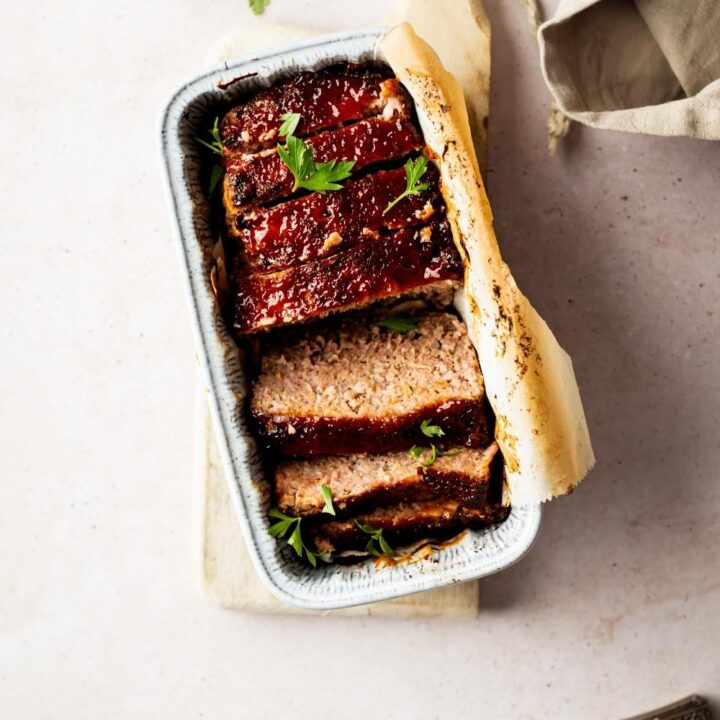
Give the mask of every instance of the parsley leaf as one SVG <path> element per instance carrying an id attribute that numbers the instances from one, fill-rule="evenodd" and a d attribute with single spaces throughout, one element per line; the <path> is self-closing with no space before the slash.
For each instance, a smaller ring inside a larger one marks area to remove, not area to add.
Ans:
<path id="1" fill-rule="evenodd" d="M 420 178 L 424 175 L 427 169 L 428 161 L 426 156 L 422 155 L 415 160 L 409 159 L 404 166 L 406 174 L 406 189 L 399 196 L 389 203 L 383 212 L 385 214 L 401 200 L 406 197 L 412 195 L 416 195 L 429 188 L 427 183 L 419 183 Z"/>
<path id="2" fill-rule="evenodd" d="M 292 191 L 302 188 L 323 193 L 328 190 L 338 190 L 342 187 L 338 182 L 349 177 L 355 161 L 345 161 L 333 160 L 323 163 L 315 163 L 311 148 L 302 140 L 292 135 L 288 135 L 286 139 L 286 146 L 278 146 L 277 151 L 284 164 L 289 168 L 295 179 Z"/>
<path id="3" fill-rule="evenodd" d="M 426 419 L 421 422 L 420 430 L 423 434 L 428 437 L 441 437 L 445 435 L 445 433 L 439 425 L 432 424 L 430 420 Z"/>
<path id="4" fill-rule="evenodd" d="M 382 320 L 375 323 L 377 326 L 401 333 L 405 333 L 417 327 L 417 323 L 413 320 L 402 316 L 390 316 Z"/>
<path id="5" fill-rule="evenodd" d="M 426 468 L 432 466 L 438 457 L 438 451 L 434 444 L 430 444 L 430 449 L 415 445 L 408 451 L 411 456 L 418 461 L 421 466 Z M 423 460 L 422 458 L 426 452 L 430 452 L 429 459 Z"/>
<path id="6" fill-rule="evenodd" d="M 355 521 L 360 530 L 370 536 L 366 546 L 366 550 L 370 555 L 377 556 L 385 555 L 391 557 L 395 555 L 395 551 L 391 547 L 384 538 L 382 529 L 376 529 L 369 525 L 360 523 Z"/>
<path id="7" fill-rule="evenodd" d="M 208 194 L 208 198 L 212 197 L 213 194 L 216 188 L 223 177 L 224 173 L 224 169 L 221 165 L 215 164 L 212 169 L 210 178 Z"/>
<path id="8" fill-rule="evenodd" d="M 212 128 L 208 131 L 213 139 L 212 142 L 208 142 L 200 138 L 196 138 L 198 142 L 209 149 L 214 153 L 222 156 L 223 152 L 223 147 L 220 135 L 219 126 L 219 118 L 216 117 Z"/>
<path id="9" fill-rule="evenodd" d="M 324 483 L 321 487 L 321 492 L 323 497 L 325 501 L 325 504 L 322 510 L 322 513 L 329 514 L 334 516 L 336 513 L 333 503 L 333 498 L 331 490 L 329 486 Z"/>
<path id="10" fill-rule="evenodd" d="M 278 521 L 270 526 L 268 530 L 269 534 L 275 538 L 285 538 L 287 534 L 291 531 L 289 538 L 287 538 L 287 542 L 295 551 L 298 556 L 302 558 L 303 554 L 312 566 L 317 567 L 317 557 L 325 558 L 326 554 L 313 552 L 305 545 L 302 539 L 301 528 L 301 518 L 289 516 L 284 514 L 276 508 L 269 509 L 268 515 Z"/>
<path id="11" fill-rule="evenodd" d="M 452 450 L 446 451 L 440 450 L 431 442 L 430 449 L 415 445 L 407 452 L 424 468 L 430 468 L 439 457 L 450 457 L 458 455 L 462 450 L 457 448 Z M 430 456 L 426 459 L 422 459 L 427 452 Z M 432 427 L 440 427 L 438 426 L 429 426 Z"/>
<path id="12" fill-rule="evenodd" d="M 279 129 L 279 134 L 284 137 L 293 136 L 301 118 L 301 115 L 297 113 L 286 113 L 280 116 L 282 123 Z"/>
<path id="13" fill-rule="evenodd" d="M 249 0 L 249 6 L 252 11 L 255 15 L 260 15 L 263 13 L 270 3 L 270 0 Z"/>

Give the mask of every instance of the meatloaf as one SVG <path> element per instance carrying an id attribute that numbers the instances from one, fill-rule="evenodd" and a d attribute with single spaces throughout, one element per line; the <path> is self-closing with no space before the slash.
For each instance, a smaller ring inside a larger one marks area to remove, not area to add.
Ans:
<path id="1" fill-rule="evenodd" d="M 301 72 L 294 76 L 258 93 L 245 103 L 232 109 L 224 118 L 221 127 L 221 136 L 224 149 L 229 153 L 250 152 L 272 147 L 280 140 L 279 131 L 284 113 L 296 113 L 302 115 L 295 133 L 299 137 L 305 137 L 323 130 L 382 113 L 389 107 L 402 101 L 407 102 L 407 95 L 396 79 L 390 78 L 377 70 L 355 65 L 348 65 L 316 72 Z"/>
<path id="2" fill-rule="evenodd" d="M 367 549 L 369 535 L 383 533 L 379 548 L 442 534 L 501 521 L 508 511 L 499 507 L 502 458 L 492 438 L 494 421 L 487 401 L 477 354 L 459 317 L 445 309 L 463 280 L 464 267 L 448 220 L 440 175 L 424 142 L 410 95 L 386 68 L 347 64 L 313 72 L 300 72 L 260 91 L 229 110 L 213 133 L 212 150 L 222 158 L 223 256 L 223 310 L 238 342 L 252 348 L 254 379 L 248 408 L 265 457 L 277 509 L 273 536 L 283 537 L 300 556 L 316 559 L 307 548 L 331 552 Z M 399 301 L 411 315 L 398 318 Z M 335 517 L 326 515 L 330 498 Z"/>
<path id="3" fill-rule="evenodd" d="M 276 467 L 275 486 L 277 504 L 281 511 L 294 516 L 309 517 L 321 515 L 325 504 L 322 485 L 329 487 L 336 512 L 340 517 L 361 508 L 440 497 L 456 500 L 466 507 L 482 508 L 485 502 L 493 461 L 497 453 L 497 446 L 494 442 L 490 447 L 483 449 L 458 448 L 438 458 L 426 468 L 407 452 L 373 455 L 327 456 L 310 459 L 283 461 Z"/>
<path id="4" fill-rule="evenodd" d="M 459 285 L 463 271 L 462 262 L 454 245 L 448 221 L 441 220 L 419 229 L 407 228 L 359 245 L 325 259 L 267 274 L 240 275 L 235 278 L 235 306 L 234 327 L 239 334 L 252 333 L 283 324 L 290 324 L 322 317 L 334 312 L 355 309 L 379 300 L 403 295 L 422 287 L 432 291 L 448 284 Z"/>
<path id="5" fill-rule="evenodd" d="M 406 333 L 384 328 L 368 317 L 347 319 L 303 328 L 271 340 L 264 351 L 260 373 L 253 387 L 250 410 L 265 444 L 287 455 L 345 454 L 356 452 L 379 453 L 406 450 L 414 444 L 427 446 L 430 440 L 469 447 L 485 447 L 490 443 L 483 379 L 476 353 L 468 337 L 465 325 L 453 313 L 434 312 L 413 318 Z M 443 435 L 428 435 L 422 432 L 423 423 L 439 427 Z"/>
<path id="6" fill-rule="evenodd" d="M 425 224 L 443 210 L 443 203 L 438 187 L 438 176 L 436 168 L 429 168 L 422 180 L 429 186 L 426 190 L 410 196 L 386 213 L 385 209 L 391 201 L 402 193 L 406 186 L 406 174 L 404 168 L 393 168 L 347 182 L 340 191 L 325 193 L 314 193 L 267 208 L 256 208 L 239 217 L 230 233 L 240 238 L 246 264 L 253 272 L 268 272 L 324 258 L 371 239 L 377 239 L 382 231 Z"/>
<path id="7" fill-rule="evenodd" d="M 370 537 L 360 526 L 368 526 L 376 531 L 381 530 L 386 541 L 393 546 L 424 537 L 444 536 L 467 527 L 477 528 L 503 521 L 508 515 L 509 510 L 498 505 L 487 505 L 479 509 L 466 508 L 454 500 L 434 499 L 416 502 L 405 502 L 372 510 L 344 520 L 330 520 L 313 529 L 312 534 L 318 552 L 334 552 L 362 548 Z"/>

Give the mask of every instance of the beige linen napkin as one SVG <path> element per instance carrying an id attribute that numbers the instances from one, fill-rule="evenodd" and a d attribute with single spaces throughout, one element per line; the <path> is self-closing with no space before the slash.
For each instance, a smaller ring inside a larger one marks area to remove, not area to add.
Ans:
<path id="1" fill-rule="evenodd" d="M 670 136 L 681 135 L 704 139 L 720 139 L 720 1 L 713 0 L 562 0 L 554 18 L 541 25 L 538 35 L 543 75 L 561 110 L 571 119 L 599 128 Z"/>

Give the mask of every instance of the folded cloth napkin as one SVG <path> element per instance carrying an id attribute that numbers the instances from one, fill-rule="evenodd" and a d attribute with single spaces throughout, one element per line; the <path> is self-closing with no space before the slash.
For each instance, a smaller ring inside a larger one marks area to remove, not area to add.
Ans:
<path id="1" fill-rule="evenodd" d="M 573 120 L 598 128 L 671 136 L 678 135 L 714 140 L 720 139 L 720 0 L 562 0 L 554 17 L 540 26 L 538 35 L 543 75 L 562 112 Z"/>

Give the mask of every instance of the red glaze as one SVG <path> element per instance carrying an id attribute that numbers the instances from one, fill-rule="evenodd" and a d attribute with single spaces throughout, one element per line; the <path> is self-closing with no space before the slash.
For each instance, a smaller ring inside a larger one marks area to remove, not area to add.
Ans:
<path id="1" fill-rule="evenodd" d="M 329 258 L 269 274 L 235 277 L 236 293 L 234 327 L 241 333 L 252 333 L 278 325 L 299 322 L 340 310 L 354 307 L 444 280 L 462 281 L 463 268 L 446 219 L 421 229 L 403 229 L 375 241 L 363 243 Z"/>
<path id="2" fill-rule="evenodd" d="M 406 450 L 413 445 L 428 446 L 430 441 L 420 430 L 421 421 L 427 420 L 442 427 L 445 433 L 442 439 L 442 445 L 448 444 L 475 448 L 486 447 L 490 444 L 487 412 L 483 400 L 450 400 L 423 410 L 398 417 L 378 418 L 342 418 L 281 416 L 253 413 L 259 434 L 269 448 L 287 456 L 337 455 L 361 453 L 388 453 Z"/>
<path id="3" fill-rule="evenodd" d="M 377 238 L 381 228 L 393 229 L 424 224 L 442 210 L 443 202 L 438 187 L 438 174 L 434 166 L 430 166 L 421 180 L 431 187 L 419 194 L 406 197 L 384 214 L 385 208 L 406 189 L 406 173 L 402 167 L 349 181 L 338 191 L 311 194 L 267 209 L 259 209 L 246 215 L 238 223 L 246 261 L 251 269 L 257 272 L 280 269 L 330 256 L 369 239 Z"/>
<path id="4" fill-rule="evenodd" d="M 386 80 L 377 74 L 359 74 L 353 75 L 336 71 L 318 72 L 302 72 L 290 79 L 260 92 L 246 103 L 230 110 L 221 122 L 221 136 L 224 148 L 230 152 L 251 152 L 264 147 L 272 147 L 281 139 L 278 133 L 282 121 L 281 116 L 286 113 L 297 113 L 302 116 L 294 134 L 301 137 L 380 113 L 389 98 L 403 92 L 397 80 Z"/>
<path id="5" fill-rule="evenodd" d="M 420 134 L 409 119 L 399 116 L 389 120 L 379 117 L 369 118 L 348 126 L 319 134 L 306 141 L 312 149 L 316 162 L 327 162 L 334 159 L 345 161 L 355 160 L 354 172 L 374 163 L 399 158 L 419 149 L 422 143 Z M 225 160 L 231 200 L 236 209 L 265 203 L 290 195 L 294 182 L 293 176 L 275 150 L 260 154 L 231 156 Z"/>

